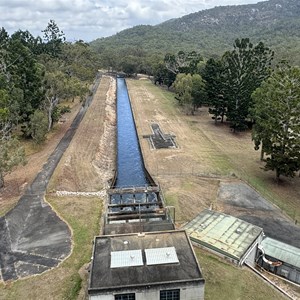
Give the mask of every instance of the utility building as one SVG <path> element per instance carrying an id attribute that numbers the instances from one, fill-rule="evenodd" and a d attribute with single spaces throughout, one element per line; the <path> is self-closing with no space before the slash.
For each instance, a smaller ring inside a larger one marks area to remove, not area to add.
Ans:
<path id="1" fill-rule="evenodd" d="M 259 248 L 260 252 L 257 260 L 259 265 L 265 269 L 275 274 L 283 277 L 295 283 L 300 284 L 300 249 L 295 247 L 267 237 L 262 242 Z"/>
<path id="2" fill-rule="evenodd" d="M 184 230 L 172 231 L 111 235 L 95 237 L 88 292 L 90 300 L 153 300 L 157 299 L 166 300 L 185 300 L 204 299 L 204 280 L 191 244 L 187 235 Z"/>
<path id="3" fill-rule="evenodd" d="M 262 228 L 226 214 L 210 210 L 204 210 L 190 222 L 184 226 L 192 242 L 199 247 L 204 248 L 240 266 L 245 262 L 255 267 L 255 261 L 258 245 L 263 240 L 263 232 Z"/>

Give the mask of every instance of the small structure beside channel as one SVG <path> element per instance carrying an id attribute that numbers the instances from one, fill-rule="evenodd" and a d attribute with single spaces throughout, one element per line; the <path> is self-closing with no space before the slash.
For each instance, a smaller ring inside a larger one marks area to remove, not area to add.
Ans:
<path id="1" fill-rule="evenodd" d="M 91 300 L 97 299 L 101 300 L 130 299 L 144 300 L 149 299 L 204 299 L 204 281 L 203 276 L 187 234 L 183 229 L 176 231 L 151 232 L 140 234 L 128 234 L 96 237 L 94 243 L 93 260 L 88 293 Z"/>

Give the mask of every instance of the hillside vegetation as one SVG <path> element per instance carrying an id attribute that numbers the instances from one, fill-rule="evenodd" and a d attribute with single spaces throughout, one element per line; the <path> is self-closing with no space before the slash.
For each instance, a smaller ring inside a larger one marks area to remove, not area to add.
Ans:
<path id="1" fill-rule="evenodd" d="M 216 56 L 220 56 L 227 50 L 231 49 L 236 38 L 241 38 L 248 37 L 255 43 L 261 41 L 266 45 L 274 50 L 276 60 L 287 59 L 290 63 L 300 65 L 300 29 L 300 3 L 296 0 L 270 0 L 255 4 L 245 5 L 216 7 L 212 9 L 205 10 L 167 21 L 156 26 L 142 25 L 127 29 L 110 37 L 95 40 L 91 44 L 95 49 L 102 53 L 114 51 L 119 52 L 135 49 L 139 49 L 139 54 L 146 51 L 148 55 L 158 54 L 163 55 L 168 52 L 176 53 L 180 50 L 189 51 L 195 50 L 207 58 Z"/>

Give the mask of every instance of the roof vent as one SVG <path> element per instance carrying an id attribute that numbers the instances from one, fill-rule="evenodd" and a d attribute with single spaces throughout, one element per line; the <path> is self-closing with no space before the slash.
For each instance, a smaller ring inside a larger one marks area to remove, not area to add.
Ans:
<path id="1" fill-rule="evenodd" d="M 236 233 L 240 234 L 244 231 L 240 228 L 237 228 L 236 231 Z"/>

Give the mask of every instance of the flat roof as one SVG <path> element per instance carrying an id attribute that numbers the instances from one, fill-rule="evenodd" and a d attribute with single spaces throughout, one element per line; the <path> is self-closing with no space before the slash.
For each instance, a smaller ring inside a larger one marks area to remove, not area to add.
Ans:
<path id="1" fill-rule="evenodd" d="M 135 233 L 133 234 L 108 235 L 95 237 L 94 244 L 94 248 L 90 274 L 89 289 L 89 293 L 102 291 L 104 292 L 121 288 L 132 288 L 155 285 L 160 285 L 180 282 L 182 283 L 199 281 L 205 283 L 199 265 L 188 237 L 184 230 L 176 231 L 152 232 L 140 234 Z M 123 256 L 134 250 L 142 251 L 143 264 L 134 266 L 125 266 L 111 267 L 111 254 L 119 251 Z M 158 254 L 155 261 L 155 253 Z M 150 261 L 147 265 L 147 263 L 150 257 Z M 149 257 L 149 249 L 151 253 Z"/>
<path id="2" fill-rule="evenodd" d="M 262 245 L 266 255 L 270 256 L 279 260 L 287 263 L 298 268 L 300 268 L 300 249 L 288 244 L 279 241 L 268 237 L 267 237 L 262 241 L 261 245 Z"/>
<path id="3" fill-rule="evenodd" d="M 187 224 L 184 227 L 191 239 L 193 241 L 207 247 L 224 254 L 237 260 L 240 260 L 249 248 L 262 232 L 262 228 L 258 227 L 240 219 L 218 212 L 207 209 L 203 211 L 191 221 Z"/>

